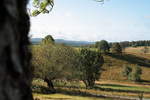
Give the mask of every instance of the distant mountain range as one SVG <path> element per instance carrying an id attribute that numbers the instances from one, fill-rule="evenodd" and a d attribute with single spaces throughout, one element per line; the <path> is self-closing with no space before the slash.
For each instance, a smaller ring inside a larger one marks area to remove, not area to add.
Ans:
<path id="1" fill-rule="evenodd" d="M 65 44 L 71 46 L 81 46 L 85 45 L 94 44 L 95 42 L 81 41 L 65 40 L 63 39 L 55 39 L 56 44 L 57 43 L 58 43 L 62 44 L 60 43 Z M 42 38 L 31 38 L 31 43 L 34 44 L 39 44 L 42 40 Z"/>

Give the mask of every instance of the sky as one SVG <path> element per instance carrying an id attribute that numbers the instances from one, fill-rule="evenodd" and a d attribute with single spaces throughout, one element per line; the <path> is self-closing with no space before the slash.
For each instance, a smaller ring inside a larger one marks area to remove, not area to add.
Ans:
<path id="1" fill-rule="evenodd" d="M 54 0 L 55 4 L 53 10 L 48 14 L 42 14 L 36 17 L 31 17 L 31 23 L 30 36 L 34 38 L 45 37 L 45 36 L 50 34 L 51 35 L 56 39 L 76 40 L 77 41 L 93 41 L 106 40 L 111 42 L 122 41 L 127 41 L 146 40 L 150 40 L 150 0 L 105 0 L 104 4 L 96 2 L 93 0 Z"/>

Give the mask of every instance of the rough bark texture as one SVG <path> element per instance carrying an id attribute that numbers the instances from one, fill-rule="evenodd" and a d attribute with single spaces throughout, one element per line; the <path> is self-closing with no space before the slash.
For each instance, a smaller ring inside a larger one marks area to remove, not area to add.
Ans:
<path id="1" fill-rule="evenodd" d="M 32 100 L 32 94 L 30 86 L 31 81 L 31 77 L 30 70 L 31 72 L 30 62 L 31 56 L 30 52 L 28 48 L 29 43 L 28 34 L 30 25 L 29 20 L 29 18 L 26 11 L 27 0 L 1 0 L 0 7 L 0 100 Z"/>

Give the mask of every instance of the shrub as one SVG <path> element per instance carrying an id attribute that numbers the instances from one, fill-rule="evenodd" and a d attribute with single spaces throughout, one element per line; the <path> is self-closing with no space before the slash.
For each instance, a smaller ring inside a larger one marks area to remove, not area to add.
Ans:
<path id="1" fill-rule="evenodd" d="M 122 73 L 124 77 L 128 77 L 131 72 L 132 72 L 132 68 L 130 66 L 126 65 L 125 64 L 122 72 Z"/>
<path id="2" fill-rule="evenodd" d="M 116 43 L 112 45 L 112 52 L 114 53 L 121 54 L 122 52 L 122 48 L 119 43 Z"/>
<path id="3" fill-rule="evenodd" d="M 130 67 L 132 66 L 126 65 L 125 64 L 123 71 L 122 72 L 123 76 L 129 78 L 127 79 L 133 81 L 137 82 L 141 80 L 142 68 L 141 70 L 140 66 L 135 65 L 137 66 L 133 66 L 133 68 Z"/>

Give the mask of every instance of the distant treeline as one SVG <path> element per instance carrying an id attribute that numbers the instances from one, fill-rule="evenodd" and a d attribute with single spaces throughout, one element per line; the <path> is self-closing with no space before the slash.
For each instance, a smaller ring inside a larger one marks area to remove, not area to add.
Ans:
<path id="1" fill-rule="evenodd" d="M 150 46 L 150 40 L 142 40 L 138 41 L 131 41 L 130 43 L 130 41 L 116 42 L 109 42 L 109 47 L 111 48 L 113 44 L 118 43 L 120 44 L 122 48 L 131 47 L 145 46 Z M 94 48 L 97 46 L 94 44 L 90 44 L 92 45 L 85 45 L 81 47 L 87 47 Z"/>
<path id="2" fill-rule="evenodd" d="M 127 41 L 119 42 L 119 44 L 120 44 L 122 48 L 131 47 L 145 46 L 150 46 L 150 40 L 144 40 L 140 41 L 133 41 L 131 42 Z M 114 43 L 113 41 L 113 43 L 109 43 L 109 45 L 111 48 Z"/>

